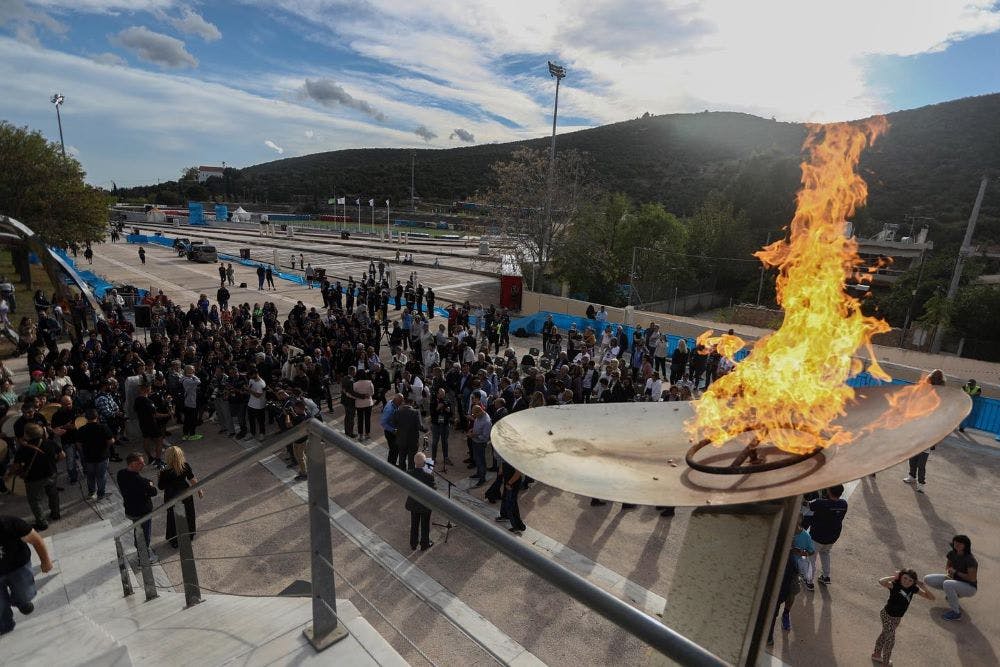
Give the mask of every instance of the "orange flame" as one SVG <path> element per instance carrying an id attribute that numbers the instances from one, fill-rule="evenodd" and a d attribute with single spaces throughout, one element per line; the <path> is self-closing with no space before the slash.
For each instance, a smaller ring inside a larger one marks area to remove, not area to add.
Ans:
<path id="1" fill-rule="evenodd" d="M 708 330 L 696 338 L 696 345 L 703 345 L 705 349 L 698 353 L 708 355 L 713 346 L 720 355 L 729 359 L 734 359 L 736 353 L 740 351 L 745 345 L 745 341 L 739 337 L 731 334 L 722 334 L 719 336 L 714 336 L 714 330 Z"/>
<path id="2" fill-rule="evenodd" d="M 788 237 L 763 248 L 755 254 L 765 265 L 779 269 L 776 287 L 778 302 L 784 307 L 784 320 L 779 330 L 755 343 L 752 353 L 729 374 L 716 381 L 694 405 L 696 415 L 685 426 L 695 440 L 707 439 L 718 446 L 752 427 L 762 441 L 771 442 L 787 452 L 805 453 L 818 444 L 824 447 L 848 442 L 852 435 L 833 423 L 855 392 L 845 381 L 861 370 L 861 362 L 852 356 L 861 346 L 867 347 L 871 374 L 882 381 L 890 379 L 875 360 L 870 337 L 890 329 L 884 321 L 862 315 L 860 301 L 844 292 L 845 279 L 855 274 L 861 264 L 855 240 L 844 235 L 844 223 L 867 200 L 867 184 L 855 171 L 861 152 L 889 126 L 883 116 L 861 123 L 843 123 L 810 126 L 804 148 L 810 157 L 802 166 L 802 183 Z M 712 332 L 706 332 L 698 341 L 717 345 L 720 352 L 735 352 L 733 337 L 712 338 Z M 925 410 L 927 402 L 911 398 L 905 398 L 906 409 Z M 935 393 L 916 384 L 914 392 Z"/>

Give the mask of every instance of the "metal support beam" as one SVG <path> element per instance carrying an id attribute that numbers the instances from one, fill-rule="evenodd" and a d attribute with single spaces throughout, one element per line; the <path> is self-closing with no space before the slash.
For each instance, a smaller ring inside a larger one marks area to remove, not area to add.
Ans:
<path id="1" fill-rule="evenodd" d="M 120 536 L 116 536 L 114 540 L 115 544 L 119 569 L 122 582 L 124 597 L 133 596 L 134 592 L 127 570 L 128 566 L 125 556 L 124 551 Z"/>
<path id="2" fill-rule="evenodd" d="M 332 548 L 332 536 L 329 515 L 329 502 L 325 450 L 322 438 L 310 433 L 304 452 L 306 460 L 311 554 L 312 606 L 313 623 L 304 630 L 305 636 L 318 652 L 347 637 L 347 630 L 338 624 L 336 613 L 336 600 Z"/>
<path id="3" fill-rule="evenodd" d="M 145 541 L 143 528 L 141 524 L 133 527 L 132 531 L 140 565 L 140 571 L 144 587 L 145 597 L 147 601 L 154 599 L 158 597 L 155 581 L 153 574 L 149 552 L 149 548 Z"/>
<path id="4" fill-rule="evenodd" d="M 184 502 L 173 507 L 180 560 L 186 607 L 190 607 L 202 602 L 196 564 L 193 553 L 191 538 L 190 522 L 186 512 Z"/>

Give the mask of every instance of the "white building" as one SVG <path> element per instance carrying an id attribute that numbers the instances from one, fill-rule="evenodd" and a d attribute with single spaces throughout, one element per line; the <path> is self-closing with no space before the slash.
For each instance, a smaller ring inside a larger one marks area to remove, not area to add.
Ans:
<path id="1" fill-rule="evenodd" d="M 205 166 L 198 166 L 198 182 L 203 183 L 212 177 L 222 177 L 224 172 L 223 167 Z"/>

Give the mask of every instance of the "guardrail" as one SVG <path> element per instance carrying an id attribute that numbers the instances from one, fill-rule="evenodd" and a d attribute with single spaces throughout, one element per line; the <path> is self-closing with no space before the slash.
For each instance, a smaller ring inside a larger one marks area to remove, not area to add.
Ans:
<path id="1" fill-rule="evenodd" d="M 326 464 L 326 444 L 332 445 L 399 487 L 424 505 L 441 512 L 475 536 L 503 553 L 514 561 L 681 665 L 724 665 L 728 664 L 705 648 L 548 558 L 466 508 L 440 495 L 422 483 L 321 422 L 313 419 L 255 446 L 219 470 L 205 477 L 203 481 L 115 533 L 114 537 L 125 596 L 134 594 L 127 573 L 122 537 L 131 532 L 135 535 L 146 599 L 156 598 L 156 589 L 148 552 L 141 532 L 143 523 L 173 508 L 176 517 L 184 593 L 188 606 L 201 602 L 195 559 L 192 552 L 189 525 L 183 511 L 183 501 L 208 485 L 254 463 L 262 453 L 308 437 L 306 452 L 311 558 L 313 623 L 305 634 L 319 651 L 345 635 L 337 620 Z"/>

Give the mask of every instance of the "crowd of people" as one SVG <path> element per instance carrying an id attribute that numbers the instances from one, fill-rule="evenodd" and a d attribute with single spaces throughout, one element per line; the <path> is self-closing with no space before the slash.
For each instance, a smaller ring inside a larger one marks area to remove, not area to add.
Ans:
<path id="1" fill-rule="evenodd" d="M 308 285 L 319 287 L 315 305 L 299 301 L 282 317 L 275 302 L 234 299 L 233 265 L 219 267 L 220 284 L 214 304 L 205 293 L 185 308 L 160 292 L 146 294 L 138 304 L 149 308 L 148 338 L 135 336 L 126 313 L 129 303 L 110 289 L 96 318 L 85 299 L 36 295 L 34 324 L 22 339 L 31 381 L 24 393 L 15 393 L 16 379 L 0 364 L 0 411 L 12 413 L 12 435 L 0 457 L 0 471 L 9 470 L 8 481 L 23 478 L 34 523 L 0 520 L 0 541 L 16 538 L 37 545 L 37 534 L 60 517 L 61 465 L 69 484 L 85 483 L 89 501 L 106 496 L 110 462 L 125 461 L 115 476 L 129 517 L 136 519 L 150 512 L 159 489 L 167 501 L 198 482 L 179 442 L 198 442 L 207 427 L 240 440 L 258 439 L 313 418 L 332 419 L 337 401 L 345 435 L 370 440 L 375 421 L 386 439 L 388 461 L 433 487 L 436 474 L 464 466 L 471 478 L 470 492 L 491 483 L 482 496 L 499 507 L 496 519 L 519 536 L 525 529 L 518 498 L 533 482 L 491 449 L 492 427 L 511 413 L 548 405 L 691 400 L 734 366 L 714 349 L 679 341 L 674 347 L 656 322 L 630 330 L 608 323 L 605 309 L 590 309 L 586 326 L 560 330 L 549 317 L 542 328 L 542 349 L 519 356 L 510 345 L 511 313 L 494 306 L 453 303 L 439 311 L 433 289 L 418 282 L 415 271 L 391 283 L 389 265 L 372 260 L 365 275 L 341 281 L 315 272 L 298 257 Z M 782 585 L 783 627 L 790 629 L 789 600 L 795 582 L 812 589 L 818 556 L 823 572 L 814 580 L 830 585 L 830 554 L 848 507 L 836 486 L 808 503 L 804 528 L 789 560 L 794 571 Z M 958 619 L 957 598 L 975 594 L 976 566 L 967 537 L 956 536 L 947 575 L 925 577 L 926 586 L 943 589 Z M 411 497 L 404 508 L 411 513 L 410 547 L 430 549 L 430 510 Z M 927 592 L 908 570 L 884 584 L 898 597 Z M 303 442 L 287 447 L 287 463 L 303 481 L 308 475 Z M 876 655 L 888 663 L 894 627 L 885 617 Z M 257 267 L 258 292 L 274 286 L 271 267 Z M 178 530 L 170 512 L 165 538 L 176 546 Z M 184 512 L 193 533 L 195 514 L 193 498 L 186 501 Z M 888 618 L 900 618 L 906 607 L 892 600 Z M 157 469 L 157 483 L 142 475 L 147 464 Z M 144 544 L 151 545 L 150 522 L 143 524 Z M 17 587 L 7 572 L 0 571 L 1 584 Z M 0 633 L 14 626 L 1 616 Z M 0 299 L 8 281 L 0 277 Z"/>

